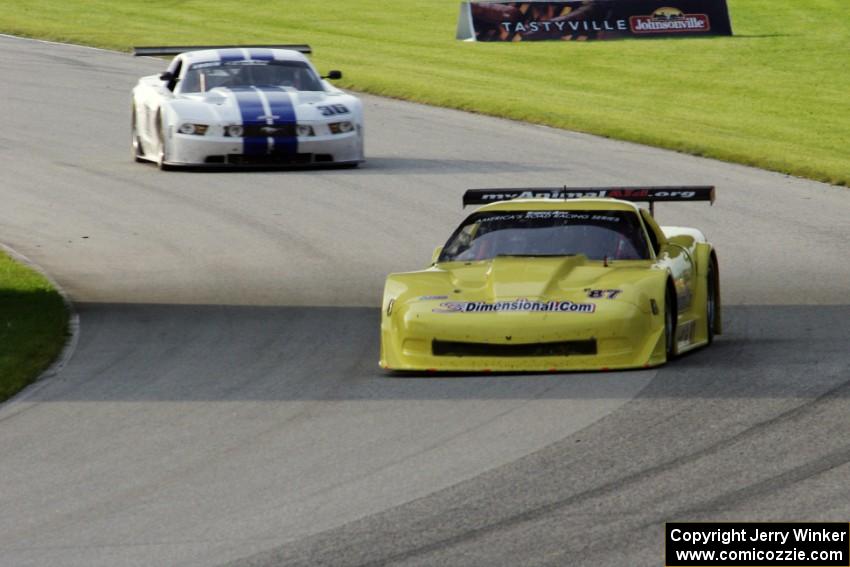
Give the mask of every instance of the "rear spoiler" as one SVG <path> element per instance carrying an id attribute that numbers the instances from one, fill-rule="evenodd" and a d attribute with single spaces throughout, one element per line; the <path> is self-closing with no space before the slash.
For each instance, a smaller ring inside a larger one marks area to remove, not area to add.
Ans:
<path id="1" fill-rule="evenodd" d="M 463 206 L 491 203 L 516 199 L 537 198 L 563 200 L 586 198 L 605 198 L 618 199 L 633 202 L 646 202 L 650 204 L 650 211 L 654 213 L 653 203 L 658 202 L 684 202 L 709 201 L 713 204 L 715 197 L 715 186 L 647 186 L 625 187 L 562 187 L 517 188 L 511 189 L 468 189 L 463 196 Z"/>
<path id="2" fill-rule="evenodd" d="M 311 54 L 312 50 L 310 46 L 305 44 L 287 44 L 273 45 L 266 44 L 262 45 L 213 45 L 191 46 L 155 46 L 133 47 L 133 56 L 158 56 L 177 55 L 189 51 L 193 51 L 217 49 L 259 48 L 272 49 L 284 49 L 297 51 L 306 54 Z"/>

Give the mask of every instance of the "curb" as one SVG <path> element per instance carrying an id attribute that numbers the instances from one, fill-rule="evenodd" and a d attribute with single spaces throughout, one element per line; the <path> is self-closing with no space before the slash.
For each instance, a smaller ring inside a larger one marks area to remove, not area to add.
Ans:
<path id="1" fill-rule="evenodd" d="M 34 270 L 47 279 L 60 295 L 68 312 L 68 337 L 62 350 L 56 360 L 29 385 L 0 405 L 0 410 L 7 408 L 16 402 L 21 402 L 37 389 L 37 385 L 46 379 L 57 376 L 70 360 L 75 352 L 78 342 L 80 325 L 79 316 L 67 292 L 40 266 L 24 255 L 0 242 L 0 249 L 16 261 Z"/>

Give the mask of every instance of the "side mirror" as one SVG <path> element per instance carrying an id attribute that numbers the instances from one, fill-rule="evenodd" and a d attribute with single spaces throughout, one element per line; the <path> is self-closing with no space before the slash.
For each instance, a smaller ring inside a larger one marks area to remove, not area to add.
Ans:
<path id="1" fill-rule="evenodd" d="M 172 73 L 168 71 L 165 71 L 159 75 L 159 79 L 162 81 L 167 82 L 171 81 L 173 77 Z"/>
<path id="2" fill-rule="evenodd" d="M 324 79 L 334 80 L 338 80 L 342 78 L 343 75 L 341 71 L 337 70 L 333 70 L 329 72 L 327 76 L 321 77 Z"/>
<path id="3" fill-rule="evenodd" d="M 437 246 L 434 251 L 432 255 L 431 265 L 436 264 L 443 249 L 443 246 Z"/>

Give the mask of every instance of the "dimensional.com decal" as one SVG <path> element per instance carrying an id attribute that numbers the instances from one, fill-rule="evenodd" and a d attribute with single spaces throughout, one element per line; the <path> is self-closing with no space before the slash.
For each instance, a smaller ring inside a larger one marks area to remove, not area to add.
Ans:
<path id="1" fill-rule="evenodd" d="M 533 301 L 525 299 L 491 302 L 442 302 L 439 309 L 434 309 L 433 313 L 471 313 L 494 312 L 542 312 L 565 313 L 595 313 L 596 306 L 592 303 L 577 303 L 569 301 Z"/>

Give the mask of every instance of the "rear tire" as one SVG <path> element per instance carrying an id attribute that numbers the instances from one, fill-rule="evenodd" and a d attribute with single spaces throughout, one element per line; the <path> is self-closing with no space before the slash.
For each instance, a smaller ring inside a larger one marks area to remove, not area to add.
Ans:
<path id="1" fill-rule="evenodd" d="M 677 312 L 675 301 L 669 290 L 665 294 L 665 309 L 664 313 L 665 321 L 665 347 L 667 362 L 675 358 L 677 351 L 676 334 Z"/>

